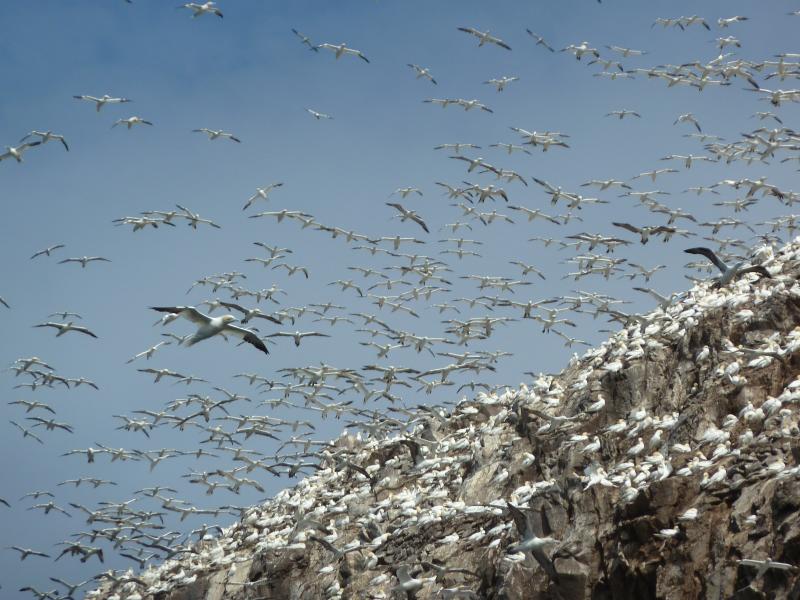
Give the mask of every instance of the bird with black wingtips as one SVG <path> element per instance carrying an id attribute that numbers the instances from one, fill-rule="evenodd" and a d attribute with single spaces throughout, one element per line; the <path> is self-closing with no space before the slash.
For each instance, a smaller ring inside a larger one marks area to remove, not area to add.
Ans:
<path id="1" fill-rule="evenodd" d="M 197 332 L 183 343 L 187 346 L 191 346 L 199 342 L 219 334 L 230 334 L 238 336 L 265 354 L 269 354 L 267 347 L 254 331 L 231 324 L 238 319 L 230 314 L 212 318 L 202 313 L 192 306 L 158 307 L 151 307 L 151 309 L 160 312 L 180 315 L 198 326 Z"/>
<path id="2" fill-rule="evenodd" d="M 386 205 L 394 208 L 399 211 L 400 215 L 396 215 L 403 221 L 410 220 L 418 224 L 426 233 L 430 233 L 426 224 L 416 211 L 407 209 L 398 203 L 391 203 L 387 202 Z"/>
<path id="3" fill-rule="evenodd" d="M 558 584 L 558 574 L 553 561 L 545 554 L 544 547 L 550 544 L 559 542 L 551 537 L 540 537 L 536 531 L 530 515 L 526 515 L 521 509 L 508 502 L 507 501 L 506 505 L 513 518 L 521 539 L 520 543 L 509 545 L 508 552 L 529 552 L 543 568 L 551 580 Z"/>
<path id="4" fill-rule="evenodd" d="M 771 275 L 763 265 L 757 265 L 745 266 L 746 261 L 739 261 L 734 265 L 729 267 L 720 259 L 716 255 L 711 249 L 704 247 L 696 247 L 683 250 L 685 253 L 698 254 L 706 257 L 723 273 L 713 287 L 723 287 L 739 276 L 749 273 L 757 273 L 766 278 L 772 278 Z"/>

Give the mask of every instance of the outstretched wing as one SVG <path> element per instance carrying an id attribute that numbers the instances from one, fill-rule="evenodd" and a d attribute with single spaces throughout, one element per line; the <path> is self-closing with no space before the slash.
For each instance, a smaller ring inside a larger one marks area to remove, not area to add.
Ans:
<path id="1" fill-rule="evenodd" d="M 639 228 L 632 225 L 628 223 L 614 222 L 612 222 L 613 225 L 627 230 L 638 234 L 642 232 Z"/>
<path id="2" fill-rule="evenodd" d="M 738 273 L 739 276 L 749 273 L 757 273 L 764 277 L 768 278 L 772 278 L 769 272 L 764 266 L 760 265 L 756 265 L 741 269 Z"/>
<path id="3" fill-rule="evenodd" d="M 244 341 L 252 345 L 259 350 L 266 354 L 270 354 L 264 343 L 253 331 L 230 324 L 225 327 L 223 331 L 229 332 L 235 335 L 242 337 Z"/>
<path id="4" fill-rule="evenodd" d="M 152 306 L 151 309 L 160 312 L 178 314 L 192 322 L 201 325 L 206 324 L 212 319 L 208 316 L 203 314 L 195 308 L 190 306 L 164 307 L 158 307 Z"/>
<path id="5" fill-rule="evenodd" d="M 708 248 L 704 247 L 695 247 L 684 250 L 685 253 L 695 254 L 699 254 L 709 259 L 720 271 L 724 273 L 728 270 L 727 266 L 719 259 L 713 251 Z"/>

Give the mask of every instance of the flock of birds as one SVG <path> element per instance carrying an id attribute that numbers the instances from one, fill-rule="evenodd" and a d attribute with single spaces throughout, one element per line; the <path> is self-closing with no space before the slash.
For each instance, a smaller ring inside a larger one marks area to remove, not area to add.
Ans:
<path id="1" fill-rule="evenodd" d="M 279 226 L 295 225 L 345 244 L 371 261 L 346 267 L 349 274 L 325 283 L 340 292 L 335 302 L 289 305 L 284 289 L 247 287 L 256 277 L 236 270 L 204 276 L 190 285 L 211 293 L 202 303 L 153 307 L 159 328 L 182 318 L 197 327 L 184 335 L 164 330 L 163 339 L 129 358 L 136 366 L 156 358 L 165 347 L 234 341 L 265 354 L 263 371 L 234 375 L 252 391 L 234 392 L 195 376 L 160 367 L 137 368 L 158 383 L 169 379 L 186 386 L 185 397 L 172 400 L 161 410 L 136 410 L 117 416 L 120 429 L 146 441 L 156 429 L 200 430 L 203 440 L 197 448 L 141 450 L 98 444 L 65 452 L 90 464 L 99 459 L 148 462 L 151 472 L 163 461 L 185 456 L 222 461 L 228 468 L 191 469 L 184 477 L 210 494 L 251 489 L 268 492 L 254 472 L 289 478 L 314 474 L 261 509 L 225 505 L 205 510 L 177 497 L 171 486 L 155 484 L 118 503 L 99 498 L 119 482 L 92 477 L 66 479 L 53 488 L 91 486 L 98 492 L 97 505 L 63 504 L 51 490 L 36 490 L 19 499 L 0 498 L 7 507 L 86 518 L 87 527 L 50 549 L 33 549 L 7 542 L 21 560 L 67 556 L 100 566 L 111 548 L 141 570 L 159 559 L 167 563 L 139 574 L 111 570 L 78 584 L 51 577 L 58 587 L 42 591 L 33 583 L 21 589 L 40 600 L 72 599 L 80 588 L 106 587 L 85 597 L 137 600 L 192 582 L 209 569 L 234 571 L 244 548 L 271 551 L 316 543 L 330 551 L 332 564 L 355 551 L 371 562 L 390 533 L 382 531 L 377 512 L 361 518 L 362 540 L 338 547 L 334 514 L 346 504 L 313 505 L 313 485 L 359 480 L 358 498 L 369 498 L 377 486 L 390 487 L 365 460 L 378 446 L 405 444 L 420 482 L 419 498 L 436 498 L 438 480 L 423 473 L 474 445 L 480 430 L 455 429 L 443 438 L 430 437 L 429 429 L 446 429 L 493 403 L 504 409 L 481 427 L 501 422 L 521 399 L 534 406 L 542 424 L 539 435 L 570 431 L 569 445 L 586 444 L 586 485 L 616 486 L 629 502 L 651 481 L 672 475 L 671 456 L 662 446 L 662 436 L 678 425 L 679 416 L 638 414 L 607 427 L 605 434 L 632 440 L 626 464 L 602 465 L 597 453 L 604 440 L 573 432 L 573 425 L 603 414 L 604 400 L 596 395 L 578 416 L 561 413 L 567 393 L 591 389 L 589 381 L 642 356 L 651 345 L 678 338 L 686 323 L 702 311 L 760 291 L 759 301 L 793 287 L 780 278 L 783 263 L 770 248 L 798 230 L 797 215 L 787 213 L 761 223 L 745 221 L 749 206 L 771 202 L 781 211 L 800 201 L 800 194 L 761 177 L 742 176 L 699 184 L 684 191 L 725 211 L 717 220 L 701 221 L 690 212 L 666 203 L 667 190 L 642 188 L 702 162 L 725 163 L 741 173 L 750 165 L 800 162 L 800 134 L 784 124 L 783 107 L 800 101 L 800 89 L 767 89 L 768 82 L 800 79 L 800 54 L 785 53 L 760 60 L 741 59 L 728 51 L 743 48 L 736 36 L 717 37 L 718 57 L 681 64 L 631 68 L 621 62 L 646 57 L 647 51 L 606 44 L 603 51 L 584 41 L 561 49 L 593 68 L 592 76 L 614 80 L 641 77 L 673 86 L 743 88 L 772 106 L 752 114 L 761 126 L 730 140 L 705 132 L 700 119 L 689 112 L 673 120 L 704 153 L 664 155 L 667 164 L 627 179 L 589 179 L 576 190 L 502 166 L 503 156 L 571 151 L 570 134 L 510 127 L 510 140 L 489 144 L 499 159 L 484 159 L 481 144 L 447 142 L 434 147 L 434 154 L 464 167 L 466 182 L 434 182 L 454 208 L 454 221 L 435 227 L 425 208 L 409 206 L 432 193 L 413 186 L 397 188 L 385 204 L 399 224 L 393 236 L 322 223 L 311 214 L 286 208 L 246 214 L 249 219 L 274 218 Z M 564 297 L 522 298 L 529 287 L 552 276 L 545 267 L 515 259 L 516 276 L 476 274 L 460 266 L 481 255 L 480 230 L 501 225 L 535 224 L 536 220 L 554 233 L 530 238 L 536 245 L 560 247 L 573 270 L 563 276 L 574 281 L 617 278 L 643 282 L 631 288 L 656 300 L 657 311 L 646 315 L 623 312 L 626 299 L 582 289 Z M 567 333 L 584 314 L 621 324 L 622 333 L 574 363 L 585 366 L 584 376 L 564 390 L 556 377 L 532 374 L 534 382 L 514 391 L 482 381 L 481 374 L 494 372 L 508 352 L 480 349 L 501 326 L 532 322 L 570 347 L 591 345 Z M 735 444 L 755 443 L 752 430 L 737 442 L 729 433 L 741 423 L 770 422 L 762 436 L 785 430 L 798 411 L 781 412 L 800 394 L 794 387 L 771 408 L 757 407 L 710 431 L 697 447 L 672 445 L 668 451 L 689 456 L 715 443 L 713 458 L 692 457 L 687 474 L 703 472 L 702 488 L 722 485 L 729 479 L 723 464 Z M 554 581 L 559 576 L 547 549 L 558 541 L 540 537 L 523 505 L 553 482 L 529 482 L 510 496 L 512 503 L 477 509 L 497 520 L 497 527 L 474 540 L 490 546 L 515 535 L 509 553 L 531 554 Z M 303 365 L 272 371 L 269 346 L 283 338 L 301 348 L 309 338 L 329 338 L 373 349 L 377 360 L 364 366 Z M 666 296 L 645 285 L 666 266 L 634 263 L 637 245 L 698 237 L 712 243 L 683 244 L 680 249 L 698 259 L 688 264 L 700 291 Z M 8 420 L 25 443 L 45 444 L 46 432 L 75 430 L 50 404 L 39 400 L 13 399 L 21 414 Z M 66 377 L 40 356 L 20 357 L 9 366 L 15 389 L 98 387 L 89 377 Z M 136 231 L 179 226 L 221 228 L 219 224 L 181 205 L 113 220 Z M 760 368 L 795 351 L 800 339 L 794 332 L 785 339 L 771 339 L 761 348 L 729 348 L 730 355 L 749 359 L 717 376 L 734 384 L 744 368 Z M 653 220 L 641 224 L 613 221 L 602 227 L 581 216 L 589 206 L 609 204 L 614 195 L 636 201 Z M 320 277 L 311 267 L 292 263 L 292 249 L 255 241 L 260 255 L 242 259 L 248 264 L 305 278 Z M 64 135 L 34 129 L 0 156 L 23 164 L 52 141 L 73 153 Z M 242 521 L 224 531 L 226 542 L 213 542 L 217 524 L 182 533 L 163 526 L 170 514 L 178 519 L 240 516 Z M 31 327 L 55 330 L 55 337 L 76 334 L 99 338 L 80 314 L 64 310 Z M 359 442 L 350 446 L 312 438 L 316 421 L 329 416 L 343 420 Z M 364 53 L 343 43 L 318 43 L 293 28 L 302 47 L 375 66 Z M 457 406 L 451 420 L 421 398 L 445 387 L 478 396 Z M 489 32 L 469 26 L 454 31 L 473 37 L 481 51 L 522 51 Z M 395 318 L 416 321 L 425 307 L 441 316 L 443 328 L 423 334 L 394 323 Z M 130 104 L 131 98 L 82 94 L 73 97 L 103 114 Z M 493 108 L 476 99 L 429 97 L 422 103 L 494 114 Z M 399 565 L 393 590 L 412 593 L 431 582 L 411 575 L 418 565 Z M 713 29 L 701 16 L 658 18 L 653 26 Z M 271 202 L 284 182 L 257 187 L 240 211 Z M 112 260 L 103 256 L 73 256 L 56 262 L 90 271 Z M 429 356 L 433 365 L 423 369 L 392 362 L 404 350 Z M 183 4 L 193 17 L 224 16 L 215 2 Z M 500 93 L 511 94 L 519 77 L 503 75 L 483 82 Z M 197 127 L 210 141 L 247 143 L 233 132 Z M 528 51 L 559 52 L 541 36 L 527 29 Z M 67 248 L 57 243 L 33 253 L 30 260 L 57 260 Z M 417 524 L 436 508 L 441 518 L 464 507 L 427 508 L 417 498 Z M 408 62 L 415 78 L 439 86 L 430 68 Z M 111 128 L 155 125 L 140 116 L 114 119 Z M 748 16 L 718 18 L 717 29 L 747 27 Z M 797 476 L 783 462 L 763 466 L 769 477 Z M 643 118 L 639 111 L 622 107 L 605 113 L 615 119 Z M 441 597 L 472 598 L 467 587 L 442 588 Z M 791 565 L 747 558 L 758 569 L 795 569 Z M 556 230 L 573 221 L 583 222 L 584 231 L 560 236 Z M 751 232 L 750 242 L 718 235 L 741 228 Z M 247 446 L 256 440 L 277 442 L 273 454 Z M 308 413 L 308 419 L 276 417 L 279 409 Z M 455 298 L 454 286 L 473 285 L 473 294 Z M 389 502 L 394 508 L 415 499 L 398 494 Z M 334 118 L 305 108 L 316 121 Z M 10 289 L 0 301 L 11 312 Z M 660 532 L 665 539 L 679 534 L 679 528 Z M 138 507 L 147 500 L 156 504 L 153 510 Z M 597 189 L 597 196 L 584 196 L 584 188 Z M 220 361 L 235 350 L 220 348 Z M 703 282 L 716 269 L 713 286 Z M 685 523 L 698 516 L 687 509 Z M 530 197 L 528 207 L 515 198 Z M 281 509 L 296 516 L 277 517 Z"/>

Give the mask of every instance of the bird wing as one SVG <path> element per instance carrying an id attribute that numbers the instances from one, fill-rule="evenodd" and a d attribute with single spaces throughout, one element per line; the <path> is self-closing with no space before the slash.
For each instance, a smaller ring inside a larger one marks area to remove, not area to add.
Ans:
<path id="1" fill-rule="evenodd" d="M 761 265 L 754 265 L 756 266 L 751 266 L 741 269 L 738 273 L 739 276 L 749 273 L 757 273 L 767 278 L 772 278 L 772 277 L 765 267 Z"/>
<path id="2" fill-rule="evenodd" d="M 534 532 L 531 529 L 530 524 L 527 517 L 519 508 L 508 502 L 506 503 L 510 513 L 513 518 L 519 534 L 522 539 L 526 538 Z"/>
<path id="3" fill-rule="evenodd" d="M 207 324 L 212 319 L 208 316 L 203 314 L 195 308 L 190 306 L 180 306 L 176 307 L 150 307 L 151 309 L 159 312 L 179 314 L 181 316 L 196 324 L 201 325 Z"/>
<path id="4" fill-rule="evenodd" d="M 229 324 L 224 327 L 223 331 L 229 332 L 235 335 L 242 337 L 244 341 L 252 345 L 259 350 L 266 354 L 270 354 L 263 341 L 251 330 Z"/>
<path id="5" fill-rule="evenodd" d="M 685 253 L 695 254 L 699 254 L 704 256 L 710 260 L 718 269 L 724 273 L 728 270 L 728 269 L 724 262 L 721 261 L 711 249 L 704 247 L 697 247 L 684 250 Z"/>
<path id="6" fill-rule="evenodd" d="M 621 228 L 625 229 L 634 233 L 641 233 L 640 229 L 628 223 L 612 222 L 613 225 Z"/>

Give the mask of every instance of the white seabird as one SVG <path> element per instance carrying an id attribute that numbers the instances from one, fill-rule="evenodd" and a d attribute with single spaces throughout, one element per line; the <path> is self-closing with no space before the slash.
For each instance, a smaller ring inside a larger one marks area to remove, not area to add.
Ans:
<path id="1" fill-rule="evenodd" d="M 161 312 L 179 315 L 198 325 L 197 331 L 183 343 L 187 346 L 191 346 L 199 342 L 219 334 L 231 334 L 239 336 L 245 341 L 264 353 L 269 354 L 267 347 L 252 330 L 247 329 L 230 324 L 238 319 L 232 315 L 228 314 L 213 318 L 200 312 L 196 308 L 189 306 L 179 306 L 177 307 L 150 307 L 151 309 Z"/>

